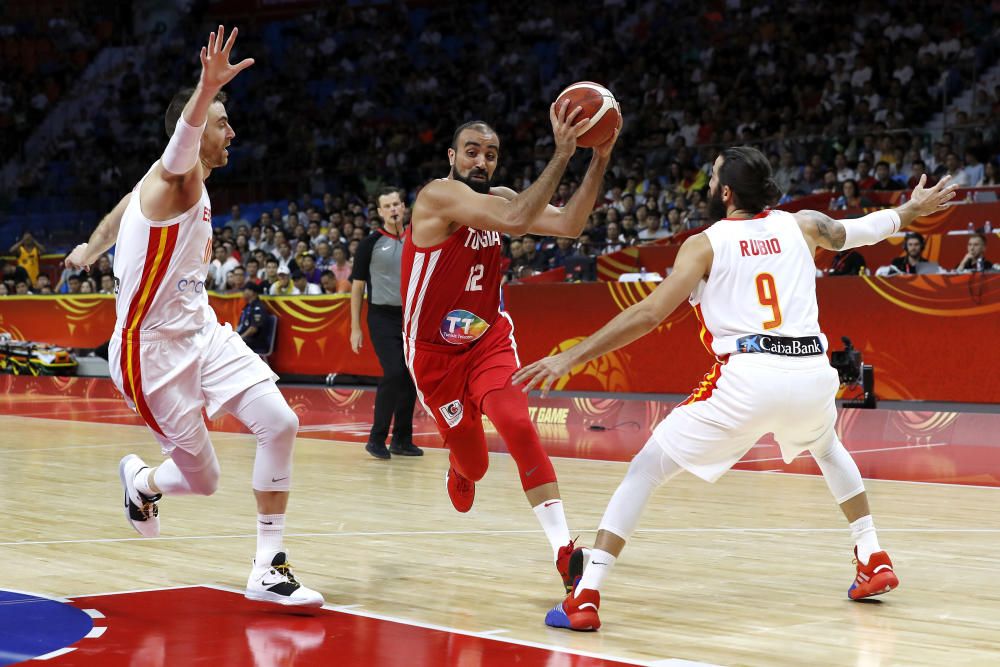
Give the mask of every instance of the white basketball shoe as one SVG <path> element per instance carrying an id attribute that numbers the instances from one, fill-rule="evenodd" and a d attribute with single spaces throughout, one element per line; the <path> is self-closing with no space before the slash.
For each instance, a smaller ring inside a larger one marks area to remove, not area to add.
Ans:
<path id="1" fill-rule="evenodd" d="M 320 607 L 325 602 L 321 594 L 302 585 L 296 580 L 285 552 L 278 552 L 269 563 L 259 563 L 255 560 L 248 580 L 245 597 L 250 600 L 270 602 L 292 606 Z"/>
<path id="2" fill-rule="evenodd" d="M 140 471 L 149 467 L 137 455 L 131 454 L 121 459 L 119 466 L 119 473 L 124 492 L 124 510 L 127 521 L 139 534 L 145 537 L 155 537 L 160 534 L 157 501 L 161 498 L 161 494 L 150 497 L 143 494 L 136 489 L 134 479 Z"/>

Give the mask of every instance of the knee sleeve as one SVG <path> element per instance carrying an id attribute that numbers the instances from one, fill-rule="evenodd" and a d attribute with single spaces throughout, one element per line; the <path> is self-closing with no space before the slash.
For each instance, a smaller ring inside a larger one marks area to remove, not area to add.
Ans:
<path id="1" fill-rule="evenodd" d="M 529 416 L 527 397 L 521 390 L 511 385 L 509 381 L 505 387 L 488 393 L 483 400 L 483 409 L 494 425 L 506 444 L 509 452 L 517 465 L 523 489 L 526 491 L 544 484 L 557 482 L 556 474 L 548 456 L 542 447 L 538 434 Z"/>
<path id="2" fill-rule="evenodd" d="M 489 465 L 488 452 L 482 424 L 477 413 L 473 419 L 468 413 L 455 428 L 449 430 L 444 439 L 445 446 L 449 451 L 449 460 L 451 465 L 460 475 L 474 482 L 480 480 L 485 474 Z"/>
<path id="3" fill-rule="evenodd" d="M 197 455 L 177 447 L 170 454 L 171 459 L 156 469 L 155 481 L 160 490 L 169 495 L 212 495 L 218 489 L 221 472 L 218 460 L 213 447 L 209 444 Z"/>
<path id="4" fill-rule="evenodd" d="M 211 495 L 217 490 L 220 476 L 220 466 L 210 440 L 210 436 L 199 409 L 172 423 L 172 428 L 162 436 L 157 436 L 164 454 L 171 457 L 156 468 L 155 484 L 166 495 Z"/>
<path id="5" fill-rule="evenodd" d="M 814 459 L 818 465 L 829 488 L 838 504 L 842 503 L 865 491 L 864 485 L 858 467 L 851 456 L 837 436 L 833 435 L 831 441 L 826 448 L 819 451 L 811 451 Z"/>
<path id="6" fill-rule="evenodd" d="M 623 480 L 611 499 L 600 524 L 600 529 L 610 532 L 627 541 L 635 530 L 640 516 L 653 492 L 666 481 L 680 473 L 683 469 L 669 456 L 655 440 L 650 439 L 643 448 L 633 459 Z"/>
<path id="7" fill-rule="evenodd" d="M 260 491 L 289 491 L 291 484 L 292 451 L 299 426 L 298 417 L 288 405 L 275 384 L 271 380 L 254 385 L 227 403 L 225 409 L 232 414 L 257 437 L 257 448 L 253 472 L 253 489 Z"/>

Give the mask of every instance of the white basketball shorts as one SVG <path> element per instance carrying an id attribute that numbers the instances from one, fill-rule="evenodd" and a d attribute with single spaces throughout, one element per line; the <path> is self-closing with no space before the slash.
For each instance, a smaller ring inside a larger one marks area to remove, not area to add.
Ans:
<path id="1" fill-rule="evenodd" d="M 144 331 L 132 336 L 131 344 L 123 344 L 120 330 L 116 331 L 109 344 L 109 363 L 112 380 L 129 405 L 138 412 L 157 437 L 166 455 L 176 446 L 200 448 L 191 435 L 204 427 L 202 408 L 211 419 L 225 403 L 246 389 L 262 381 L 279 379 L 277 375 L 245 343 L 229 324 L 211 322 L 194 334 L 169 337 L 153 331 Z"/>
<path id="2" fill-rule="evenodd" d="M 764 434 L 773 433 L 781 448 L 783 460 L 787 463 L 806 450 L 825 447 L 835 435 L 836 408 L 835 401 L 840 379 L 825 355 L 793 358 L 767 354 L 744 354 L 732 354 L 726 361 L 717 364 L 688 399 L 681 403 L 655 428 L 652 436 L 671 458 L 691 473 L 710 482 L 716 481 L 738 461 Z"/>

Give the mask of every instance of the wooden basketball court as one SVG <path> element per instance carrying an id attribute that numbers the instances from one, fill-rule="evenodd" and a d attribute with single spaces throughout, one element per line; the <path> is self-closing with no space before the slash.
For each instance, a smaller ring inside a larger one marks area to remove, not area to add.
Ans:
<path id="1" fill-rule="evenodd" d="M 372 459 L 359 443 L 307 437 L 298 440 L 286 543 L 300 579 L 326 596 L 328 615 L 305 620 L 265 604 L 239 610 L 238 632 L 223 643 L 204 641 L 188 647 L 192 654 L 219 664 L 347 664 L 472 665 L 533 664 L 526 652 L 547 650 L 537 664 L 776 665 L 992 664 L 1000 658 L 1000 600 L 993 585 L 1000 562 L 998 488 L 872 480 L 867 483 L 882 544 L 894 558 L 902 585 L 892 594 L 860 604 L 845 596 L 853 577 L 849 531 L 820 476 L 734 470 L 713 486 L 686 474 L 659 490 L 603 592 L 601 631 L 586 635 L 545 627 L 544 613 L 563 597 L 547 543 L 523 495 L 511 457 L 495 452 L 469 515 L 455 513 L 444 490 L 445 451 L 429 448 L 423 458 Z M 223 470 L 221 489 L 215 496 L 168 498 L 160 502 L 162 537 L 141 540 L 125 522 L 117 471 L 119 457 L 132 451 L 157 461 L 159 451 L 145 427 L 135 425 L 123 403 L 24 395 L 6 397 L 0 423 L 0 559 L 5 563 L 0 588 L 114 607 L 106 593 L 182 587 L 137 604 L 149 618 L 129 625 L 129 609 L 106 612 L 106 631 L 73 644 L 78 649 L 47 660 L 48 664 L 188 665 L 175 651 L 197 632 L 219 639 L 230 627 L 212 620 L 170 632 L 178 618 L 155 612 L 180 596 L 208 591 L 236 605 L 245 582 L 254 549 L 254 506 L 249 484 L 254 452 L 253 436 L 229 432 L 213 433 Z M 603 511 L 627 464 L 618 460 L 554 459 L 572 531 L 589 545 Z M 348 617 L 478 641 L 474 648 L 445 650 L 418 637 L 376 642 L 358 629 L 339 635 L 329 623 Z M 218 603 L 206 600 L 179 607 L 186 618 Z M 346 662 L 344 646 L 361 646 L 370 640 L 374 648 Z M 80 411 L 76 419 L 65 419 L 72 404 Z"/>

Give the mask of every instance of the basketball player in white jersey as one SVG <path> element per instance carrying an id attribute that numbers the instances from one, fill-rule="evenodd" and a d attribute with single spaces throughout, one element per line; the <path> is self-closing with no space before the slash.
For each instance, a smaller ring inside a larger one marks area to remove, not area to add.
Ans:
<path id="1" fill-rule="evenodd" d="M 290 488 L 292 452 L 299 421 L 275 385 L 276 376 L 227 324 L 221 326 L 208 302 L 204 284 L 212 254 L 211 204 L 204 183 L 214 169 L 228 164 L 227 147 L 235 136 L 227 116 L 221 88 L 255 61 L 248 58 L 234 65 L 228 63 L 238 30 L 225 39 L 222 25 L 201 50 L 202 71 L 197 87 L 180 92 L 167 108 L 166 127 L 170 139 L 162 156 L 102 222 L 86 244 L 79 245 L 64 261 L 69 268 L 84 268 L 115 243 L 114 273 L 117 283 L 117 320 L 109 348 L 110 371 L 115 385 L 144 420 L 168 457 L 160 466 L 149 467 L 135 454 L 124 457 L 119 466 L 127 521 L 143 536 L 159 535 L 158 501 L 162 495 L 213 494 L 217 488 L 221 470 L 202 416 L 203 407 L 210 417 L 221 411 L 232 413 L 258 438 L 252 482 L 258 510 L 258 545 L 246 591 L 247 598 L 289 605 L 321 606 L 323 597 L 295 581 L 283 544 L 284 519 Z"/>
<path id="2" fill-rule="evenodd" d="M 604 514 L 590 560 L 573 592 L 545 616 L 548 626 L 595 631 L 599 626 L 599 589 L 635 527 L 650 496 L 658 486 L 684 470 L 710 482 L 716 481 L 764 435 L 773 431 L 787 463 L 807 449 L 816 460 L 831 491 L 850 524 L 855 543 L 856 577 L 847 595 L 854 600 L 888 592 L 899 585 L 890 558 L 879 546 L 860 472 L 834 430 L 839 376 L 826 359 L 827 342 L 819 327 L 813 255 L 818 246 L 835 251 L 878 243 L 919 218 L 939 211 L 954 197 L 955 186 L 947 186 L 947 177 L 928 190 L 923 177 L 907 203 L 895 209 L 875 212 L 859 219 L 839 221 L 812 210 L 793 214 L 766 208 L 780 196 L 765 155 L 752 147 L 727 148 L 716 160 L 710 184 L 710 211 L 718 223 L 683 243 L 670 276 L 645 300 L 627 309 L 574 348 L 524 367 L 514 378 L 527 391 L 538 385 L 545 395 L 554 380 L 569 373 L 573 367 L 631 343 L 658 325 L 688 298 L 704 327 L 703 339 L 718 361 L 699 387 L 661 422 L 633 461 Z"/>

